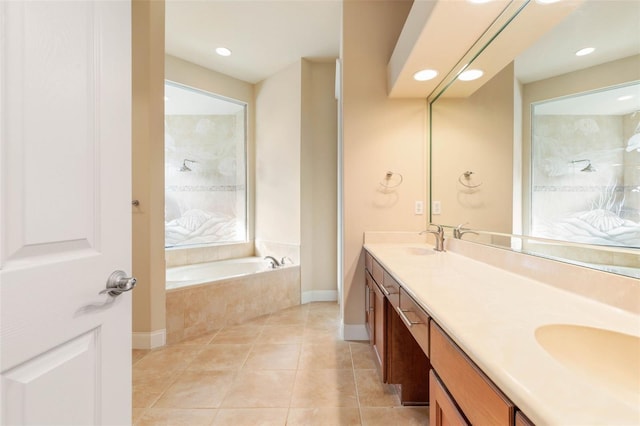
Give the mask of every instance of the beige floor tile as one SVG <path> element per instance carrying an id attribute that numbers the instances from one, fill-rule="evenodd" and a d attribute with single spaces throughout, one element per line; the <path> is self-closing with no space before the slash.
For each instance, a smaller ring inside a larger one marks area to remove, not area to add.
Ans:
<path id="1" fill-rule="evenodd" d="M 262 327 L 242 325 L 226 327 L 218 332 L 215 337 L 211 340 L 210 344 L 250 344 L 254 343 L 260 334 Z"/>
<path id="2" fill-rule="evenodd" d="M 303 326 L 306 322 L 308 314 L 307 310 L 284 310 L 272 314 L 267 321 L 265 325 L 294 325 Z"/>
<path id="3" fill-rule="evenodd" d="M 293 370 L 297 369 L 300 352 L 300 345 L 296 344 L 255 344 L 252 349 L 247 360 L 244 365 L 243 369 L 254 370 Z"/>
<path id="4" fill-rule="evenodd" d="M 245 409 L 219 409 L 215 419 L 212 425 L 215 426 L 281 426 L 286 424 L 288 408 L 247 408 Z"/>
<path id="5" fill-rule="evenodd" d="M 221 407 L 226 408 L 255 408 L 278 407 L 285 408 L 289 406 L 295 375 L 295 370 L 241 370 L 238 374 L 230 390 L 222 403 Z"/>
<path id="6" fill-rule="evenodd" d="M 134 389 L 138 389 L 150 392 L 157 392 L 159 393 L 163 391 L 180 376 L 181 371 L 175 371 L 170 369 L 159 371 L 151 369 L 140 369 L 136 364 L 132 369 L 132 384 Z"/>
<path id="7" fill-rule="evenodd" d="M 304 330 L 303 337 L 303 343 L 310 343 L 323 344 L 335 342 L 340 340 L 340 331 L 338 328 L 314 327 L 306 326 Z"/>
<path id="8" fill-rule="evenodd" d="M 155 392 L 137 389 L 133 387 L 132 394 L 132 407 L 135 409 L 145 409 L 150 407 L 159 399 L 163 392 Z"/>
<path id="9" fill-rule="evenodd" d="M 201 350 L 201 346 L 169 346 L 152 351 L 147 354 L 134 365 L 138 370 L 151 370 L 159 372 L 183 370 Z"/>
<path id="10" fill-rule="evenodd" d="M 291 407 L 303 408 L 322 407 L 357 407 L 356 389 L 352 369 L 337 370 L 335 369 L 320 369 L 316 370 L 298 370 L 297 373 L 291 403 Z"/>
<path id="11" fill-rule="evenodd" d="M 350 342 L 350 346 L 354 369 L 377 369 L 377 364 L 374 351 L 373 350 L 368 342 Z"/>
<path id="12" fill-rule="evenodd" d="M 358 408 L 325 407 L 323 408 L 290 408 L 286 426 L 328 426 L 332 425 L 337 426 L 357 426 L 361 425 L 359 410 Z"/>
<path id="13" fill-rule="evenodd" d="M 136 426 L 154 426 L 158 425 L 177 426 L 190 426 L 211 425 L 216 414 L 216 409 L 179 409 L 157 408 L 148 409 L 136 424 Z"/>
<path id="14" fill-rule="evenodd" d="M 132 352 L 132 365 L 133 365 L 141 359 L 148 353 L 150 352 L 149 350 L 141 349 L 133 349 Z"/>
<path id="15" fill-rule="evenodd" d="M 201 335 L 189 338 L 184 339 L 178 342 L 173 345 L 205 345 L 211 342 L 211 340 L 215 337 L 219 330 L 213 330 L 215 331 L 208 332 Z"/>
<path id="16" fill-rule="evenodd" d="M 298 369 L 352 369 L 351 351 L 348 342 L 340 341 L 335 342 L 316 343 L 308 344 L 303 344 Z"/>
<path id="17" fill-rule="evenodd" d="M 217 408 L 233 384 L 235 376 L 235 372 L 231 370 L 224 371 L 185 371 L 166 391 L 158 401 L 154 404 L 154 408 Z"/>
<path id="18" fill-rule="evenodd" d="M 382 383 L 379 377 L 377 370 L 354 370 L 359 404 L 362 407 L 389 407 L 400 406 L 400 402 L 394 386 Z"/>
<path id="19" fill-rule="evenodd" d="M 259 337 L 257 338 L 256 343 L 285 344 L 293 344 L 302 343 L 305 328 L 298 325 L 268 325 L 263 328 Z"/>
<path id="20" fill-rule="evenodd" d="M 362 423 L 365 426 L 387 426 L 391 425 L 414 426 L 429 426 L 429 407 L 401 407 L 369 408 L 361 407 Z"/>
<path id="21" fill-rule="evenodd" d="M 135 425 L 137 421 L 141 418 L 146 411 L 146 409 L 144 408 L 137 408 L 133 407 L 132 412 L 132 424 Z"/>
<path id="22" fill-rule="evenodd" d="M 252 347 L 250 344 L 209 344 L 197 355 L 187 368 L 188 371 L 209 370 L 236 370 L 241 368 L 247 358 Z"/>

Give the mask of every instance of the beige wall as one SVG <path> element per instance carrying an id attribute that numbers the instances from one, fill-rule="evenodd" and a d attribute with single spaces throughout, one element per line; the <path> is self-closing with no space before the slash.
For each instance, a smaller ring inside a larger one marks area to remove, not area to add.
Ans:
<path id="1" fill-rule="evenodd" d="M 164 3 L 151 0 L 133 0 L 132 5 L 133 37 L 132 56 L 133 60 L 132 71 L 132 187 L 132 198 L 140 201 L 139 207 L 134 207 L 132 220 L 133 274 L 139 280 L 133 295 L 133 332 L 150 333 L 165 330 L 165 291 L 164 246 L 164 72 Z"/>
<path id="2" fill-rule="evenodd" d="M 301 195 L 301 265 L 303 301 L 310 299 L 321 300 L 337 296 L 337 132 L 337 102 L 335 98 L 335 62 L 324 63 L 302 60 L 302 84 Z"/>
<path id="3" fill-rule="evenodd" d="M 302 302 L 326 298 L 332 292 L 336 293 L 336 216 L 337 212 L 336 165 L 337 114 L 334 96 L 334 63 L 317 63 L 302 59 L 256 85 L 256 247 L 259 255 L 289 256 L 301 265 Z"/>
<path id="4" fill-rule="evenodd" d="M 514 102 L 514 69 L 512 63 L 467 98 L 440 98 L 432 105 L 432 200 L 441 201 L 442 214 L 433 216 L 433 222 L 455 226 L 466 222 L 472 228 L 507 233 L 512 233 L 513 172 Z M 474 172 L 468 182 L 463 176 L 462 181 L 471 185 L 482 185 L 472 189 L 464 187 L 457 179 L 466 171 Z"/>
<path id="5" fill-rule="evenodd" d="M 298 61 L 256 85 L 256 184 L 255 189 L 256 197 L 255 214 L 256 228 L 255 237 L 257 241 L 272 243 L 285 244 L 296 248 L 295 258 L 299 258 L 300 232 L 300 186 L 301 96 L 301 62 Z M 267 253 L 282 257 L 282 253 Z"/>
<path id="6" fill-rule="evenodd" d="M 414 204 L 416 200 L 426 201 L 427 174 L 426 161 L 426 99 L 388 99 L 387 94 L 387 64 L 412 3 L 408 1 L 360 1 L 346 0 L 343 5 L 343 32 L 341 57 L 342 69 L 342 99 L 343 123 L 342 136 L 343 168 L 343 230 L 344 234 L 343 257 L 343 310 L 344 334 L 346 338 L 365 338 L 364 319 L 364 266 L 362 247 L 364 231 L 419 231 L 425 228 L 427 215 L 414 215 Z M 404 182 L 392 192 L 384 193 L 378 190 L 387 170 L 402 173 Z"/>

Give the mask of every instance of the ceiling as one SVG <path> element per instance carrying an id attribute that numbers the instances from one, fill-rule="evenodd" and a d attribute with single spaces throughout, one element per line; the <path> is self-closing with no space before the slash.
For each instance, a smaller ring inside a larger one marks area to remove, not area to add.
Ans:
<path id="1" fill-rule="evenodd" d="M 165 19 L 165 49 L 168 54 L 235 78 L 254 84 L 263 80 L 302 58 L 319 61 L 333 61 L 339 57 L 342 1 L 336 0 L 166 0 Z M 227 57 L 218 56 L 214 51 L 218 47 L 226 47 L 232 51 L 232 55 Z"/>

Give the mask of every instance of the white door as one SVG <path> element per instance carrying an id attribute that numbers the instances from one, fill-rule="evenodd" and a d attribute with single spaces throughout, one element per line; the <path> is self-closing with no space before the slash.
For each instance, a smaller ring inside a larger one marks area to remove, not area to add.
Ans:
<path id="1" fill-rule="evenodd" d="M 129 1 L 0 1 L 0 326 L 1 424 L 118 425 L 131 423 L 131 292 L 114 297 L 98 293 L 105 288 L 107 279 L 114 270 L 131 271 L 131 121 L 131 6 Z"/>

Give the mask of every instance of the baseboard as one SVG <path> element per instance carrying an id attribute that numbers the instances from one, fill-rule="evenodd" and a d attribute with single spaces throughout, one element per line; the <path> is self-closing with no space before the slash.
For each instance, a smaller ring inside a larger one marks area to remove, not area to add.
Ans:
<path id="1" fill-rule="evenodd" d="M 369 336 L 365 324 L 357 324 L 353 325 L 341 323 L 341 336 L 343 340 L 365 341 L 369 341 Z"/>
<path id="2" fill-rule="evenodd" d="M 312 302 L 316 302 L 337 301 L 337 297 L 338 295 L 337 290 L 325 290 L 323 291 L 319 290 L 314 291 L 306 291 L 302 292 L 301 297 L 301 304 L 304 304 Z"/>
<path id="3" fill-rule="evenodd" d="M 132 332 L 132 349 L 151 349 L 164 346 L 166 345 L 166 329 L 149 332 Z"/>

